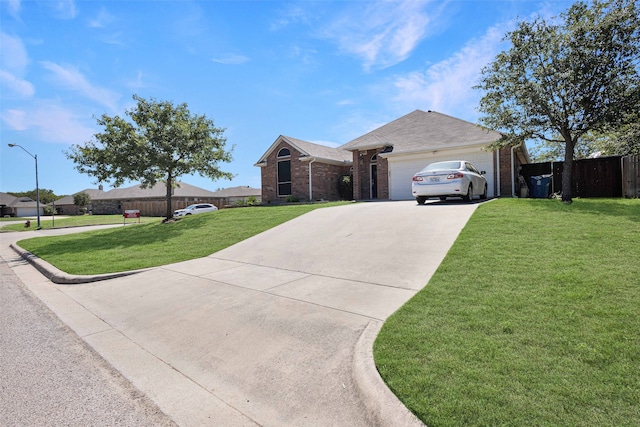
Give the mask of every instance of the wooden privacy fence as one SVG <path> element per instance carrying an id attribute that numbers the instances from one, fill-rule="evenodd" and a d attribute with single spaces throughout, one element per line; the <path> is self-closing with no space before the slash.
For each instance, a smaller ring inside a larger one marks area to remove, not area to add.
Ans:
<path id="1" fill-rule="evenodd" d="M 623 193 L 624 197 L 640 197 L 640 156 L 628 156 L 622 158 L 622 177 Z"/>
<path id="2" fill-rule="evenodd" d="M 597 197 L 640 197 L 640 156 L 614 156 L 590 159 L 583 159 L 574 161 L 572 175 L 572 184 L 573 196 L 586 198 Z M 551 181 L 546 196 L 556 193 L 560 193 L 562 189 L 562 174 L 564 162 L 544 162 L 546 163 L 523 164 L 521 174 L 529 187 L 529 194 L 533 194 L 531 186 L 531 177 L 550 175 Z"/>
<path id="3" fill-rule="evenodd" d="M 121 202 L 122 210 L 139 210 L 142 216 L 156 216 L 161 217 L 165 215 L 166 211 L 166 200 L 128 200 Z M 183 208 L 189 205 L 197 203 L 210 203 L 215 205 L 217 207 L 221 209 L 224 199 L 199 199 L 199 202 L 180 200 L 172 200 L 172 211 Z"/>

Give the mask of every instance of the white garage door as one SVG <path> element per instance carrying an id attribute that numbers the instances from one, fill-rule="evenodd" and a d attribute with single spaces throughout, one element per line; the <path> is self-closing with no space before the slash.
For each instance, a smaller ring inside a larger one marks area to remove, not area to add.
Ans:
<path id="1" fill-rule="evenodd" d="M 456 160 L 465 160 L 471 162 L 481 171 L 486 171 L 485 177 L 487 178 L 488 186 L 488 196 L 492 198 L 495 194 L 494 183 L 494 174 L 493 161 L 495 154 L 479 149 L 468 150 L 453 150 L 445 152 L 425 153 L 402 156 L 389 157 L 389 178 L 390 200 L 409 200 L 414 198 L 411 192 L 411 183 L 413 175 L 421 170 L 428 164 L 441 161 Z"/>

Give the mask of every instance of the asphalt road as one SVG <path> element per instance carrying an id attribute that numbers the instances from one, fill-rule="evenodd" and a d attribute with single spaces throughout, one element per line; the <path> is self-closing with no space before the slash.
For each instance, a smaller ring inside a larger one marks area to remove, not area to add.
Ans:
<path id="1" fill-rule="evenodd" d="M 52 313 L 49 309 L 26 288 L 8 265 L 4 259 L 0 263 L 0 426 L 171 426 L 175 424 L 144 395 L 137 390 Z"/>

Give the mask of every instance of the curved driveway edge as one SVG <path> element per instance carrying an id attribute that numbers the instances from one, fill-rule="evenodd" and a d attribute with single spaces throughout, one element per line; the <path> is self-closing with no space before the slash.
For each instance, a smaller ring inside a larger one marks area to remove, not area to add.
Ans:
<path id="1" fill-rule="evenodd" d="M 126 272 L 111 273 L 95 275 L 72 275 L 60 270 L 49 263 L 22 248 L 15 243 L 11 243 L 10 248 L 14 250 L 21 258 L 27 261 L 46 277 L 54 283 L 67 285 L 89 283 L 122 277 L 138 273 L 147 270 L 145 269 L 128 271 Z"/>
<path id="2" fill-rule="evenodd" d="M 415 416 L 404 405 L 391 391 L 378 373 L 373 355 L 373 344 L 382 326 L 382 322 L 372 320 L 367 326 L 360 337 L 355 348 L 353 362 L 353 370 L 355 379 L 359 389 L 360 396 L 366 407 L 369 417 L 370 425 L 377 426 L 394 426 L 417 427 L 425 425 Z"/>
<path id="3" fill-rule="evenodd" d="M 36 281 L 23 264 L 13 267 L 27 285 L 70 327 L 180 425 L 252 425 L 275 426 L 326 425 L 372 426 L 422 424 L 393 396 L 376 371 L 371 348 L 383 321 L 426 284 L 478 205 L 458 203 L 373 202 L 318 209 L 205 258 L 173 264 L 106 281 L 59 287 Z"/>

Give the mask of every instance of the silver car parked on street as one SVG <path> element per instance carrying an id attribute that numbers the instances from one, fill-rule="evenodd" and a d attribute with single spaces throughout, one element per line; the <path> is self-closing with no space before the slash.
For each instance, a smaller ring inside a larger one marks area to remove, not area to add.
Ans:
<path id="1" fill-rule="evenodd" d="M 214 205 L 205 203 L 200 204 L 194 204 L 182 209 L 175 210 L 173 214 L 174 217 L 178 217 L 207 212 L 211 212 L 219 209 Z"/>

